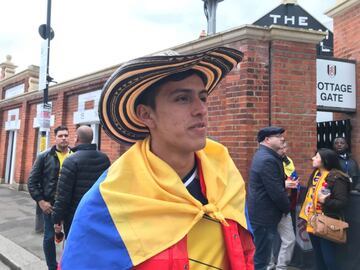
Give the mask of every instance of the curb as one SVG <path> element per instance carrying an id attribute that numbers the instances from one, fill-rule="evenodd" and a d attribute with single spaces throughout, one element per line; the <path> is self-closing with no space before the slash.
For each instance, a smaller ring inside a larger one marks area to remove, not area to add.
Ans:
<path id="1" fill-rule="evenodd" d="M 13 270 L 46 270 L 47 268 L 46 263 L 42 260 L 30 252 L 15 243 L 0 235 L 0 260 L 8 266 Z"/>
<path id="2" fill-rule="evenodd" d="M 2 254 L 0 252 L 0 261 L 10 268 L 12 270 L 19 270 L 19 268 L 9 260 Z"/>

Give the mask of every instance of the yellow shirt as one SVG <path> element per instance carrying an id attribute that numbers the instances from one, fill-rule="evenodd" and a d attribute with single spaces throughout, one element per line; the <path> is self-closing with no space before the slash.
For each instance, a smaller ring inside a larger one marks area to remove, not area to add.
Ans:
<path id="1" fill-rule="evenodd" d="M 295 171 L 295 167 L 293 162 L 291 158 L 287 157 L 290 162 L 291 163 L 287 164 L 284 161 L 283 163 L 284 171 L 287 177 L 291 176 L 291 174 Z"/>
<path id="2" fill-rule="evenodd" d="M 220 222 L 206 215 L 204 215 L 202 219 L 192 228 L 188 234 L 187 240 L 190 270 L 201 270 L 220 269 L 225 270 L 229 269 L 229 264 L 226 252 L 226 248 L 221 226 Z"/>
<path id="3" fill-rule="evenodd" d="M 69 151 L 65 153 L 55 150 L 57 151 L 55 151 L 58 157 L 60 165 L 60 167 L 59 174 L 62 167 L 63 162 L 67 156 L 68 156 L 72 153 L 70 149 Z"/>

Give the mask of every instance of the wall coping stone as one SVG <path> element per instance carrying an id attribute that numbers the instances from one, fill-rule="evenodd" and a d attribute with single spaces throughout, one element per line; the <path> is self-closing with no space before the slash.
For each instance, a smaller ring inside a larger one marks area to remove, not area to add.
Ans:
<path id="1" fill-rule="evenodd" d="M 337 2 L 334 7 L 331 8 L 327 10 L 324 14 L 328 16 L 333 18 L 344 13 L 355 6 L 359 4 L 360 4 L 360 0 L 340 0 L 342 1 L 337 1 Z"/>

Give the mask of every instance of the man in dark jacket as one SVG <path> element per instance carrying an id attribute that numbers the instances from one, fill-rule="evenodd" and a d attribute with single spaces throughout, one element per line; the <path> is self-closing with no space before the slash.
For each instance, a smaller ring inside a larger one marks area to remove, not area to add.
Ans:
<path id="1" fill-rule="evenodd" d="M 52 215 L 54 224 L 59 224 L 63 223 L 65 236 L 67 236 L 77 207 L 82 197 L 92 186 L 103 172 L 110 166 L 110 162 L 107 156 L 103 153 L 96 150 L 96 144 L 91 144 L 93 137 L 93 133 L 91 128 L 87 126 L 80 126 L 76 131 L 76 139 L 75 141 L 76 147 L 72 149 L 75 153 L 66 159 L 62 167 L 58 185 L 57 194 Z M 61 226 L 55 225 L 55 230 L 57 231 L 61 230 Z"/>
<path id="2" fill-rule="evenodd" d="M 63 161 L 70 153 L 68 138 L 68 129 L 64 126 L 60 126 L 54 129 L 55 137 L 55 145 L 49 149 L 41 153 L 36 159 L 28 180 L 28 187 L 29 193 L 43 211 L 44 223 L 44 232 L 43 247 L 47 264 L 49 270 L 57 270 L 56 252 L 54 240 L 54 230 L 51 215 L 53 208 L 60 169 Z"/>
<path id="3" fill-rule="evenodd" d="M 337 154 L 339 159 L 342 170 L 344 172 L 350 176 L 350 179 L 352 183 L 352 189 L 356 189 L 356 190 L 360 191 L 360 184 L 358 180 L 359 176 L 359 168 L 357 162 L 352 158 L 350 153 L 348 144 L 345 138 L 343 137 L 336 137 L 333 143 L 333 147 Z"/>
<path id="4" fill-rule="evenodd" d="M 251 225 L 253 230 L 256 249 L 254 257 L 255 270 L 265 270 L 269 264 L 272 248 L 272 244 L 277 228 L 277 226 L 283 214 L 287 214 L 290 210 L 290 202 L 284 184 L 286 179 L 282 162 L 282 157 L 277 153 L 285 142 L 283 134 L 285 130 L 282 128 L 272 126 L 259 130 L 257 138 L 260 146 L 253 158 L 251 167 L 247 201 Z"/>

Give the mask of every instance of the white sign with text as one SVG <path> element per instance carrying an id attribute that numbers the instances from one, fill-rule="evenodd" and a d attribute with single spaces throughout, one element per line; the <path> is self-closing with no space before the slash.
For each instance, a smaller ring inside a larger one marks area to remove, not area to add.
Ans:
<path id="1" fill-rule="evenodd" d="M 355 62 L 337 60 L 321 59 L 317 59 L 317 110 L 331 111 L 356 112 L 356 66 Z"/>

